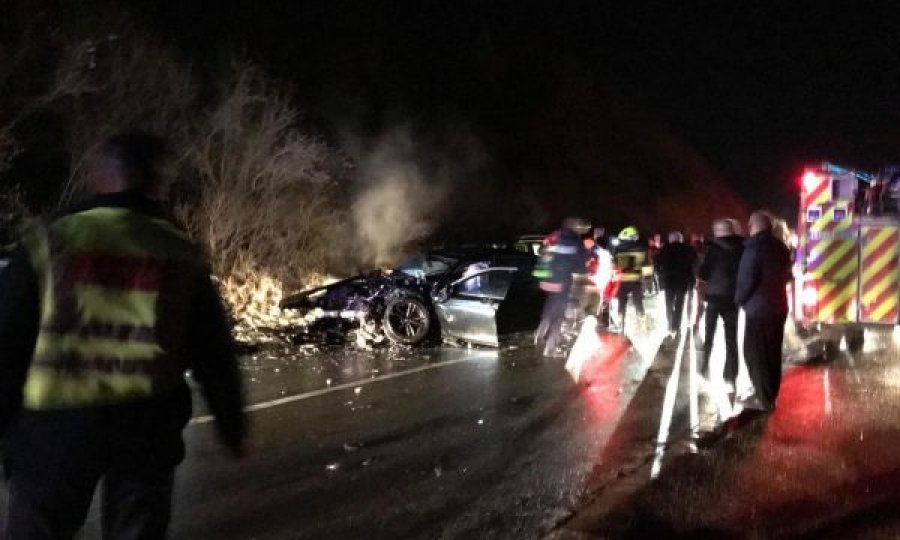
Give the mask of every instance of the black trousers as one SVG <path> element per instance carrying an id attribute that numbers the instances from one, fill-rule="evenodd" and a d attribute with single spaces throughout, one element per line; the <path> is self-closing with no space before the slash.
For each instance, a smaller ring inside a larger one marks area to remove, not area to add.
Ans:
<path id="1" fill-rule="evenodd" d="M 185 419 L 127 407 L 111 407 L 103 409 L 22 413 L 4 438 L 4 450 L 9 482 L 9 503 L 4 538 L 10 540 L 44 540 L 71 539 L 83 525 L 98 482 L 102 488 L 102 530 L 104 539 L 129 540 L 164 539 L 170 520 L 174 470 L 185 453 L 180 430 Z"/>
<path id="2" fill-rule="evenodd" d="M 705 311 L 705 339 L 703 345 L 703 355 L 701 367 L 701 372 L 708 372 L 711 353 L 718 324 L 718 318 L 723 320 L 726 355 L 723 376 L 725 381 L 734 384 L 738 373 L 738 346 L 737 339 L 738 307 L 729 301 L 707 300 Z"/>
<path id="3" fill-rule="evenodd" d="M 11 476 L 6 538 L 10 540 L 54 540 L 71 539 L 83 525 L 100 477 L 97 469 L 79 471 L 66 471 L 65 476 L 29 475 L 13 472 Z M 165 539 L 171 512 L 171 500 L 174 475 L 172 470 L 155 472 L 119 470 L 113 469 L 102 476 L 102 533 L 104 539 L 126 540 Z"/>
<path id="4" fill-rule="evenodd" d="M 542 317 L 536 335 L 536 342 L 542 341 L 546 342 L 545 351 L 552 352 L 558 346 L 562 332 L 562 325 L 565 319 L 569 299 L 571 291 L 565 290 L 557 293 L 548 293 L 546 297 L 542 313 Z"/>
<path id="5" fill-rule="evenodd" d="M 618 308 L 621 324 L 624 324 L 624 318 L 626 313 L 628 298 L 631 297 L 638 315 L 644 315 L 643 296 L 643 289 L 640 281 L 624 281 L 620 283 L 618 294 Z"/>
<path id="6" fill-rule="evenodd" d="M 676 331 L 680 328 L 683 314 L 687 290 L 671 289 L 665 289 L 666 316 L 669 330 Z"/>
<path id="7" fill-rule="evenodd" d="M 755 389 L 755 393 L 763 407 L 770 409 L 774 408 L 781 383 L 782 367 L 782 347 L 786 315 L 759 317 L 747 317 L 746 322 L 744 341 L 744 353 L 749 375 Z"/>

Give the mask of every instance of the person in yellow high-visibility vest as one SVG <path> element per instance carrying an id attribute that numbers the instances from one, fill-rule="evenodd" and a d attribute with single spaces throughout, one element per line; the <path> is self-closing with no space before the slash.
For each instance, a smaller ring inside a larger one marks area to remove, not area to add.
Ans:
<path id="1" fill-rule="evenodd" d="M 233 454 L 240 455 L 245 432 L 240 381 L 229 323 L 201 251 L 151 197 L 163 184 L 159 166 L 166 146 L 160 138 L 139 131 L 113 137 L 103 145 L 88 183 L 93 196 L 87 202 L 48 222 L 36 221 L 26 227 L 21 244 L 0 281 L 0 430 L 5 470 L 11 486 L 5 535 L 10 538 L 72 538 L 83 523 L 97 483 L 103 481 L 103 533 L 106 538 L 164 538 L 169 521 L 174 469 L 185 455 L 181 432 L 191 416 L 191 399 L 184 372 L 191 369 L 215 416 L 220 437 Z"/>
<path id="2" fill-rule="evenodd" d="M 637 227 L 629 226 L 622 229 L 618 236 L 618 242 L 613 251 L 613 259 L 619 274 L 620 285 L 618 291 L 618 301 L 619 323 L 623 331 L 629 296 L 633 302 L 638 315 L 643 324 L 644 314 L 642 278 L 643 280 L 642 269 L 649 261 L 648 250 L 646 243 L 642 242 Z"/>

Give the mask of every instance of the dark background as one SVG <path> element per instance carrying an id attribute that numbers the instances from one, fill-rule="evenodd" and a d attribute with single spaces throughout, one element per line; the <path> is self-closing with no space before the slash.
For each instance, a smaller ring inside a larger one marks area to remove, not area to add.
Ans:
<path id="1" fill-rule="evenodd" d="M 401 0 L 264 2 L 134 1 L 127 4 L 156 32 L 175 41 L 185 56 L 209 71 L 236 50 L 291 84 L 311 123 L 333 143 L 358 154 L 398 125 L 410 130 L 423 147 L 447 160 L 468 161 L 475 147 L 481 164 L 453 181 L 446 229 L 463 231 L 490 226 L 490 209 L 515 197 L 523 213 L 518 228 L 543 228 L 574 212 L 616 226 L 633 221 L 646 228 L 683 227 L 704 230 L 715 215 L 743 215 L 754 207 L 766 207 L 793 219 L 797 179 L 804 164 L 822 160 L 874 170 L 900 157 L 897 98 L 900 87 L 900 64 L 896 9 L 888 3 L 752 2 L 682 2 L 664 8 L 639 2 L 562 1 L 558 2 Z"/>

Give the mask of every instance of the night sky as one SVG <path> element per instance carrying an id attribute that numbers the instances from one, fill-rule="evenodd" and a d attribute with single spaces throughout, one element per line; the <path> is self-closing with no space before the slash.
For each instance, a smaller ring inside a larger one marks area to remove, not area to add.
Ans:
<path id="1" fill-rule="evenodd" d="M 460 220 L 471 220 L 505 193 L 524 189 L 539 200 L 549 222 L 573 212 L 616 223 L 634 220 L 645 226 L 673 227 L 697 213 L 707 220 L 711 201 L 721 201 L 726 214 L 764 205 L 786 215 L 794 213 L 796 178 L 803 164 L 819 160 L 872 169 L 900 160 L 900 54 L 896 10 L 858 3 L 786 2 L 680 2 L 668 8 L 636 2 L 554 1 L 414 0 L 205 2 L 187 0 L 171 3 L 140 1 L 131 4 L 157 32 L 176 41 L 183 53 L 201 67 L 221 61 L 224 51 L 237 51 L 291 84 L 315 128 L 339 146 L 351 135 L 358 140 L 374 140 L 397 125 L 405 125 L 430 149 L 456 148 L 460 133 L 476 140 L 485 161 L 481 171 L 459 185 L 486 193 Z M 669 207 L 687 205 L 687 211 L 667 213 Z"/>

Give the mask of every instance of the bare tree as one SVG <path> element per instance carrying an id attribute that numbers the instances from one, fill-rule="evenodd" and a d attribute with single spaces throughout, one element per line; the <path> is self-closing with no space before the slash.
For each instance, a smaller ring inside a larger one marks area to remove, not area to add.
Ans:
<path id="1" fill-rule="evenodd" d="M 15 130 L 23 120 L 53 100 L 42 79 L 29 69 L 34 64 L 39 46 L 36 42 L 34 28 L 29 27 L 13 40 L 0 45 L 0 174 L 6 170 L 21 150 L 21 145 L 15 136 Z M 48 73 L 47 80 L 52 80 Z"/>
<path id="2" fill-rule="evenodd" d="M 331 148 L 298 127 L 298 112 L 287 95 L 257 69 L 247 64 L 238 64 L 233 69 L 214 107 L 202 124 L 188 155 L 198 186 L 199 198 L 195 203 L 182 206 L 180 214 L 194 235 L 203 242 L 231 302 L 239 311 L 259 316 L 274 316 L 284 282 L 295 285 L 323 271 L 334 232 L 347 219 L 336 198 L 337 175 L 346 163 Z"/>
<path id="3" fill-rule="evenodd" d="M 80 191 L 84 174 L 84 164 L 100 143 L 111 135 L 124 129 L 139 128 L 163 134 L 171 141 L 179 164 L 186 157 L 194 123 L 200 113 L 196 109 L 196 86 L 190 65 L 180 61 L 170 49 L 138 33 L 130 32 L 126 39 L 114 33 L 99 39 L 86 39 L 65 48 L 49 93 L 64 111 L 68 129 L 67 143 L 72 159 L 71 173 L 61 204 Z"/>
<path id="4" fill-rule="evenodd" d="M 100 38 L 72 38 L 55 49 L 55 61 L 37 93 L 17 98 L 16 107 L 0 110 L 0 172 L 18 150 L 14 126 L 37 110 L 50 109 L 64 121 L 71 172 L 60 205 L 79 193 L 91 152 L 107 137 L 124 129 L 139 128 L 163 134 L 170 140 L 176 158 L 169 171 L 175 180 L 173 197 L 184 225 L 207 250 L 216 274 L 238 318 L 270 323 L 278 315 L 277 304 L 285 283 L 292 287 L 322 279 L 331 243 L 346 220 L 347 207 L 339 181 L 348 161 L 304 128 L 297 108 L 283 87 L 249 64 L 236 64 L 224 77 L 211 80 L 207 100 L 198 101 L 198 84 L 191 67 L 167 47 L 130 26 L 120 33 L 102 33 Z M 10 79 L 7 75 L 23 64 L 26 53 L 10 58 L 3 49 L 0 53 L 0 95 Z M 21 201 L 12 193 L 2 201 Z"/>
<path id="5" fill-rule="evenodd" d="M 72 81 L 58 80 L 54 73 L 54 63 L 46 61 L 57 45 L 53 38 L 56 29 L 42 20 L 35 20 L 25 25 L 19 34 L 7 36 L 8 40 L 0 44 L 0 176 L 9 171 L 18 155 L 24 150 L 26 143 L 18 138 L 18 129 L 35 115 L 50 109 L 67 94 L 67 84 Z M 29 212 L 23 194 L 23 186 L 3 182 L 0 186 L 0 228 L 2 232 L 2 242 L 9 242 L 14 238 L 17 225 Z"/>
<path id="6" fill-rule="evenodd" d="M 22 194 L 20 189 L 14 187 L 0 190 L 0 251 L 8 250 L 13 243 L 15 238 L 15 232 L 21 224 L 21 221 L 29 215 L 28 210 L 24 202 Z"/>
<path id="7" fill-rule="evenodd" d="M 27 29 L 15 44 L 0 48 L 0 97 L 5 105 L 0 110 L 0 172 L 7 168 L 21 149 L 21 143 L 15 138 L 15 130 L 24 121 L 40 111 L 51 111 L 65 118 L 67 147 L 71 157 L 71 173 L 60 204 L 67 202 L 80 188 L 84 164 L 91 151 L 104 139 L 113 133 L 129 127 L 138 127 L 160 132 L 181 144 L 187 140 L 192 126 L 191 117 L 197 114 L 194 109 L 196 92 L 190 65 L 179 61 L 168 48 L 138 32 L 128 31 L 128 39 L 116 34 L 77 38 L 63 44 L 49 43 L 47 37 L 35 37 L 33 30 Z M 36 61 L 43 56 L 52 56 L 56 61 Z M 32 67 L 46 64 L 45 73 Z"/>

